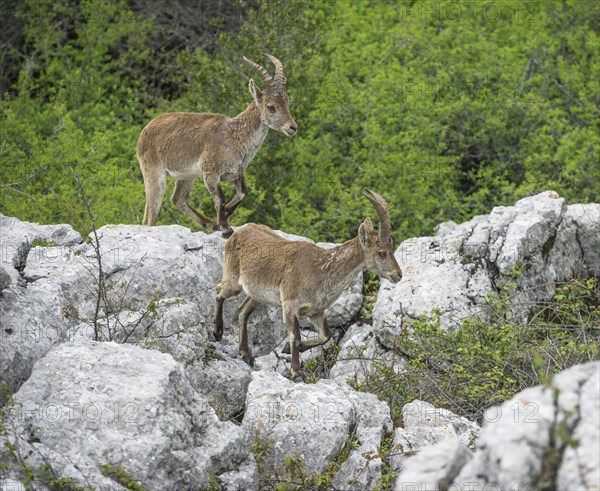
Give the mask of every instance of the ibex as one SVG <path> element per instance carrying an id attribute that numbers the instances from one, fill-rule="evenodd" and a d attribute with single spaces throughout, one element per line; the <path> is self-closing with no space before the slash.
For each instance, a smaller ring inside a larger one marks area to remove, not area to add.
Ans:
<path id="1" fill-rule="evenodd" d="M 274 76 L 270 76 L 266 69 L 245 57 L 244 62 L 255 70 L 265 83 L 265 88 L 262 92 L 251 78 L 248 87 L 254 99 L 245 110 L 234 118 L 212 113 L 166 113 L 155 118 L 143 129 L 137 143 L 137 154 L 144 180 L 146 200 L 143 224 L 153 226 L 156 222 L 165 190 L 167 173 L 177 180 L 171 200 L 177 208 L 203 227 L 220 228 L 226 238 L 233 232 L 227 220 L 247 194 L 244 174 L 249 163 L 255 155 L 265 139 L 269 128 L 279 131 L 290 137 L 296 133 L 297 126 L 289 111 L 289 98 L 285 91 L 285 79 L 281 62 L 273 56 L 265 54 L 275 67 Z M 217 221 L 210 220 L 189 205 L 187 198 L 195 180 L 202 177 L 216 207 Z M 236 191 L 234 198 L 226 204 L 220 181 L 229 181 L 234 183 Z"/>
<path id="2" fill-rule="evenodd" d="M 305 241 L 290 241 L 280 236 L 264 225 L 248 224 L 236 230 L 225 245 L 223 279 L 217 288 L 214 336 L 217 341 L 223 337 L 223 304 L 226 299 L 236 295 L 243 290 L 246 296 L 239 309 L 239 353 L 243 360 L 251 366 L 255 363 L 248 345 L 247 322 L 250 315 L 261 304 L 283 307 L 283 319 L 288 331 L 289 343 L 284 351 L 292 354 L 291 369 L 294 381 L 304 380 L 300 370 L 299 353 L 316 346 L 324 344 L 330 337 L 325 311 L 354 280 L 359 272 L 368 269 L 395 283 L 401 280 L 402 272 L 393 254 L 390 227 L 389 206 L 382 196 L 372 191 L 366 191 L 365 195 L 377 212 L 379 219 L 379 228 L 376 232 L 369 217 L 359 227 L 357 237 L 340 245 L 327 249 Z M 300 341 L 299 316 L 307 316 L 318 331 L 320 337 L 307 341 Z"/>

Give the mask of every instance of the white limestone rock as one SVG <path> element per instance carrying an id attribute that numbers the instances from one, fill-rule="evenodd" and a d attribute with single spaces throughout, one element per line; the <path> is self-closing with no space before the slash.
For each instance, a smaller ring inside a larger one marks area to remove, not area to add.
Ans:
<path id="1" fill-rule="evenodd" d="M 5 438 L 13 444 L 18 444 L 22 455 L 31 467 L 37 469 L 40 464 L 49 464 L 58 476 L 71 478 L 81 485 L 91 485 L 100 490 L 115 489 L 115 483 L 100 472 L 99 467 L 106 464 L 125 468 L 128 475 L 149 489 L 203 489 L 212 476 L 226 475 L 226 482 L 243 482 L 246 488 L 256 487 L 256 468 L 250 450 L 250 439 L 248 433 L 234 424 L 220 421 L 206 399 L 193 389 L 182 366 L 169 355 L 131 345 L 81 340 L 60 345 L 37 362 L 30 377 L 14 396 L 15 404 L 8 414 L 5 422 L 10 429 Z M 5 451 L 2 461 L 11 462 Z"/>

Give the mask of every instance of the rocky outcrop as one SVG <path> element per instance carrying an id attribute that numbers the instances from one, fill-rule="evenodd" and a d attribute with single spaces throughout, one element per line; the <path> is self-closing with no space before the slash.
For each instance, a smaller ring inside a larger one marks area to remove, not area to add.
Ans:
<path id="1" fill-rule="evenodd" d="M 79 235 L 66 225 L 41 226 L 3 217 L 1 221 L 4 266 L 12 271 L 13 285 L 0 295 L 1 335 L 5 341 L 0 348 L 0 368 L 11 372 L 1 382 L 12 392 L 26 379 L 34 362 L 46 353 L 51 346 L 66 339 L 89 338 L 141 344 L 170 353 L 189 368 L 192 380 L 200 391 L 205 387 L 199 374 L 204 371 L 206 350 L 215 351 L 207 346 L 214 316 L 215 286 L 221 281 L 224 241 L 220 233 L 208 235 L 176 225 L 159 227 L 129 226 L 105 226 L 97 230 L 98 244 L 92 236 L 83 244 Z M 280 309 L 260 306 L 251 317 L 248 325 L 255 355 L 265 355 L 287 337 Z M 328 319 L 332 326 L 344 324 L 356 315 L 362 303 L 362 276 L 357 279 L 331 308 Z M 242 296 L 225 302 L 225 344 L 237 343 L 236 311 Z M 225 402 L 225 412 L 233 408 L 229 402 Z M 239 409 L 241 395 L 234 405 Z"/>
<path id="2" fill-rule="evenodd" d="M 11 276 L 7 273 L 3 266 L 0 265 L 0 293 L 11 285 L 12 281 L 12 280 Z"/>
<path id="3" fill-rule="evenodd" d="M 231 423 L 220 421 L 206 399 L 192 388 L 181 365 L 168 355 L 130 345 L 81 340 L 62 344 L 37 362 L 30 377 L 14 396 L 14 405 L 6 418 L 9 430 L 5 438 L 17 450 L 16 457 L 3 456 L 4 463 L 14 467 L 25 464 L 37 471 L 43 465 L 49 465 L 56 474 L 99 490 L 122 489 L 112 480 L 104 475 L 101 467 L 124 468 L 128 476 L 149 489 L 204 489 L 212 479 L 220 480 L 225 489 L 251 489 L 257 486 L 256 466 L 250 451 L 250 439 L 247 432 Z"/>
<path id="4" fill-rule="evenodd" d="M 57 254 L 81 242 L 81 236 L 69 225 L 41 225 L 22 221 L 0 214 L 0 389 L 0 404 L 28 377 L 34 362 L 41 357 L 55 344 L 65 340 L 67 328 L 63 321 L 63 316 L 55 301 L 43 290 L 23 288 L 28 285 L 22 275 L 28 260 L 32 263 L 43 261 L 54 261 Z M 31 254 L 32 249 L 44 250 L 39 244 L 51 246 L 56 253 L 50 256 Z"/>
<path id="5" fill-rule="evenodd" d="M 591 483 L 598 482 L 598 363 L 576 367 L 555 377 L 547 386 L 527 390 L 498 408 L 492 408 L 480 433 L 477 424 L 420 400 L 408 403 L 402 413 L 403 427 L 393 430 L 389 407 L 371 394 L 358 392 L 345 382 L 363 382 L 369 372 L 385 364 L 383 373 L 401 376 L 405 363 L 397 342 L 403 323 L 439 309 L 443 328 L 456 328 L 465 317 L 486 317 L 484 298 L 514 281 L 509 300 L 514 320 L 523 321 L 536 302 L 552 297 L 556 282 L 600 272 L 600 204 L 568 205 L 556 193 L 545 192 L 461 224 L 442 223 L 436 236 L 408 239 L 394 252 L 405 274 L 402 282 L 392 285 L 383 279 L 372 317 L 352 324 L 363 304 L 361 275 L 327 313 L 334 337 L 326 345 L 301 354 L 306 363 L 314 361 L 329 379 L 312 384 L 295 384 L 286 378 L 290 357 L 279 352 L 287 337 L 280 309 L 261 307 L 250 318 L 249 332 L 257 364 L 252 370 L 238 358 L 236 309 L 242 297 L 225 302 L 225 337 L 217 343 L 211 338 L 216 286 L 221 281 L 224 240 L 219 233 L 209 235 L 182 227 L 104 226 L 84 242 L 69 225 L 36 225 L 0 216 L 0 387 L 0 406 L 20 387 L 5 423 L 10 430 L 3 438 L 20 447 L 17 458 L 35 470 L 49 462 L 56 474 L 99 489 L 121 489 L 100 471 L 102 464 L 125 468 L 130 476 L 151 489 L 198 489 L 218 483 L 225 489 L 251 489 L 257 486 L 257 466 L 249 450 L 252 443 L 270 446 L 259 462 L 267 471 L 281 468 L 289 456 L 301 456 L 307 473 L 327 472 L 335 489 L 373 489 L 387 468 L 399 473 L 396 489 L 425 489 L 429 482 L 440 489 L 465 487 L 472 481 L 506 490 L 532 482 L 544 489 L 595 489 Z M 8 469 L 0 466 L 0 489 L 24 480 L 22 469 L 0 444 Z M 328 369 L 335 343 L 340 343 L 336 363 Z M 305 319 L 301 336 L 315 336 Z"/>
<path id="6" fill-rule="evenodd" d="M 515 321 L 525 321 L 535 303 L 548 300 L 554 295 L 555 284 L 578 275 L 595 275 L 600 271 L 600 204 L 578 204 L 567 206 L 565 200 L 551 190 L 516 202 L 514 206 L 495 207 L 489 215 L 478 216 L 462 224 L 442 224 L 437 236 L 413 238 L 404 241 L 394 253 L 403 271 L 403 280 L 395 285 L 383 280 L 373 312 L 374 330 L 383 344 L 396 337 L 404 321 L 429 315 L 434 307 L 441 311 L 441 326 L 457 327 L 463 319 L 486 316 L 485 297 L 509 282 L 514 282 L 516 286 L 509 300 Z"/>
<path id="7" fill-rule="evenodd" d="M 21 272 L 25 266 L 31 248 L 37 243 L 61 247 L 67 247 L 81 242 L 81 235 L 69 225 L 62 224 L 58 225 L 41 225 L 36 223 L 24 222 L 12 217 L 7 217 L 0 213 L 0 265 L 11 278 L 13 284 L 22 284 Z"/>
<path id="8" fill-rule="evenodd" d="M 395 489 L 461 489 L 485 489 L 493 486 L 498 489 L 509 489 L 513 486 L 529 489 L 558 489 L 597 490 L 600 486 L 600 380 L 600 362 L 576 366 L 562 372 L 545 385 L 524 390 L 498 407 L 490 408 L 478 439 L 476 452 L 471 455 L 461 441 L 446 441 L 425 449 L 415 458 L 409 458 L 396 481 Z"/>
<path id="9" fill-rule="evenodd" d="M 190 365 L 186 369 L 187 375 L 195 389 L 207 397 L 210 404 L 217 412 L 221 419 L 229 419 L 237 416 L 244 411 L 248 387 L 252 378 L 252 370 L 246 363 L 239 358 L 237 345 L 233 343 L 208 343 L 204 358 Z"/>
<path id="10" fill-rule="evenodd" d="M 44 356 L 52 346 L 67 340 L 67 327 L 59 308 L 48 297 L 44 292 L 37 290 L 30 290 L 14 286 L 5 290 L 0 296 L 0 389 L 0 405 L 4 403 L 9 395 L 13 392 L 28 378 L 35 361 Z"/>
<path id="11" fill-rule="evenodd" d="M 463 446 L 473 449 L 480 429 L 479 425 L 446 409 L 436 407 L 424 401 L 416 400 L 403 406 L 402 413 L 403 427 L 396 428 L 393 444 L 393 453 L 390 459 L 390 464 L 393 471 L 398 472 L 402 467 L 404 462 L 412 455 L 417 453 L 421 450 L 444 440 L 458 440 Z"/>
<path id="12" fill-rule="evenodd" d="M 273 445 L 263 464 L 270 469 L 283 466 L 285 456 L 303 457 L 306 471 L 310 473 L 323 473 L 330 462 L 339 455 L 348 438 L 356 438 L 359 443 L 352 451 L 334 478 L 334 485 L 340 489 L 370 489 L 381 477 L 381 461 L 378 455 L 384 429 L 391 430 L 392 423 L 388 406 L 371 394 L 356 392 L 345 384 L 329 380 L 321 380 L 314 384 L 296 384 L 275 372 L 267 371 L 254 372 L 248 391 L 243 426 L 258 433 L 260 437 Z"/>
<path id="13" fill-rule="evenodd" d="M 449 491 L 453 479 L 472 456 L 467 447 L 455 437 L 450 439 L 442 439 L 439 443 L 412 457 L 406 468 L 397 479 L 394 487 L 394 491 L 430 490 Z M 470 489 L 478 489 L 474 487 Z"/>
<path id="14" fill-rule="evenodd" d="M 335 363 L 330 371 L 329 378 L 336 380 L 358 383 L 363 382 L 369 373 L 381 367 L 391 368 L 396 373 L 402 372 L 404 365 L 404 359 L 391 350 L 383 346 L 374 332 L 373 327 L 367 324 L 354 324 L 348 330 L 340 343 L 340 349 Z"/>

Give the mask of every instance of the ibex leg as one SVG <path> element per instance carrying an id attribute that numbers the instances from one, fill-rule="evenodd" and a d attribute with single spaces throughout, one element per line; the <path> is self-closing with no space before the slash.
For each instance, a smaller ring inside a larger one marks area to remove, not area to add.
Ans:
<path id="1" fill-rule="evenodd" d="M 230 280 L 225 280 L 216 287 L 217 294 L 216 299 L 216 304 L 213 335 L 216 341 L 220 341 L 222 339 L 223 331 L 223 306 L 225 299 L 229 298 L 238 294 L 241 290 L 240 285 L 235 284 Z"/>
<path id="2" fill-rule="evenodd" d="M 144 173 L 144 183 L 146 200 L 144 216 L 142 224 L 145 225 L 154 226 L 156 223 L 161 204 L 166 188 L 166 174 Z"/>
<path id="3" fill-rule="evenodd" d="M 190 180 L 176 180 L 174 191 L 171 198 L 171 202 L 181 211 L 197 223 L 204 227 L 209 227 L 215 229 L 217 228 L 217 223 L 201 214 L 190 206 L 187 199 L 190 191 L 192 189 L 195 179 Z"/>
<path id="4" fill-rule="evenodd" d="M 243 176 L 238 180 L 234 182 L 236 190 L 236 194 L 232 200 L 225 206 L 225 216 L 228 217 L 232 215 L 235 210 L 243 200 L 248 193 L 245 181 Z"/>
<path id="5" fill-rule="evenodd" d="M 289 310 L 288 311 L 284 305 L 284 319 L 288 332 L 291 356 L 291 364 L 292 380 L 296 382 L 305 381 L 305 378 L 300 369 L 299 347 L 301 343 L 300 338 L 300 328 L 298 316 L 293 312 Z"/>
<path id="6" fill-rule="evenodd" d="M 314 347 L 325 344 L 331 337 L 329 330 L 325 313 L 321 313 L 314 316 L 309 317 L 312 324 L 317 328 L 319 333 L 319 337 L 306 341 L 302 341 L 299 347 L 299 351 L 302 352 Z"/>
<path id="7" fill-rule="evenodd" d="M 248 344 L 247 321 L 252 312 L 261 304 L 247 296 L 239 307 L 238 322 L 239 329 L 238 333 L 239 347 L 239 353 L 243 361 L 249 365 L 254 367 L 254 359 L 249 348 Z"/>
<path id="8" fill-rule="evenodd" d="M 217 215 L 217 220 L 218 226 L 223 233 L 223 237 L 227 237 L 231 236 L 233 232 L 232 228 L 228 224 L 225 212 L 225 198 L 219 182 L 218 176 L 210 175 L 204 178 L 205 183 L 214 203 Z"/>

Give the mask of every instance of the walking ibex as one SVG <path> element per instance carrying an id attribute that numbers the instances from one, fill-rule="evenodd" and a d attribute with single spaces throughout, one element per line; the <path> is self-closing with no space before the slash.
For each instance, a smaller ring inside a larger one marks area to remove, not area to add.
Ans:
<path id="1" fill-rule="evenodd" d="M 264 225 L 248 224 L 235 231 L 225 245 L 223 280 L 217 287 L 216 308 L 214 334 L 216 340 L 221 340 L 223 332 L 223 301 L 243 291 L 247 295 L 239 309 L 239 352 L 243 360 L 252 366 L 254 361 L 248 345 L 247 324 L 248 318 L 258 305 L 263 304 L 282 307 L 284 322 L 288 330 L 290 351 L 292 356 L 291 368 L 294 381 L 304 379 L 300 370 L 299 353 L 324 343 L 330 338 L 325 311 L 354 280 L 359 272 L 368 269 L 395 283 L 401 280 L 402 273 L 393 253 L 390 232 L 390 218 L 388 204 L 380 195 L 368 190 L 365 195 L 377 212 L 379 219 L 379 230 L 375 231 L 369 217 L 359 226 L 358 237 L 332 248 L 326 249 L 305 241 L 290 241 L 280 236 Z M 309 341 L 300 341 L 299 316 L 308 316 L 311 322 L 319 330 L 319 337 Z"/>
<path id="2" fill-rule="evenodd" d="M 265 54 L 275 67 L 274 76 L 270 76 L 265 68 L 244 57 L 244 62 L 255 70 L 265 83 L 265 89 L 261 91 L 251 78 L 249 82 L 249 88 L 254 100 L 243 112 L 232 119 L 222 114 L 206 113 L 166 113 L 155 118 L 144 128 L 137 142 L 137 155 L 144 179 L 146 202 L 143 224 L 153 226 L 156 222 L 166 187 L 166 174 L 170 175 L 177 180 L 171 201 L 180 210 L 202 226 L 220 229 L 227 238 L 232 232 L 227 220 L 247 194 L 244 174 L 249 163 L 255 155 L 265 139 L 269 128 L 279 131 L 290 137 L 296 133 L 297 127 L 289 111 L 289 98 L 285 91 L 285 79 L 281 62 L 273 56 Z M 202 177 L 216 207 L 217 221 L 210 220 L 189 205 L 187 198 L 195 180 Z M 220 181 L 229 181 L 234 183 L 236 191 L 235 197 L 226 205 Z"/>

